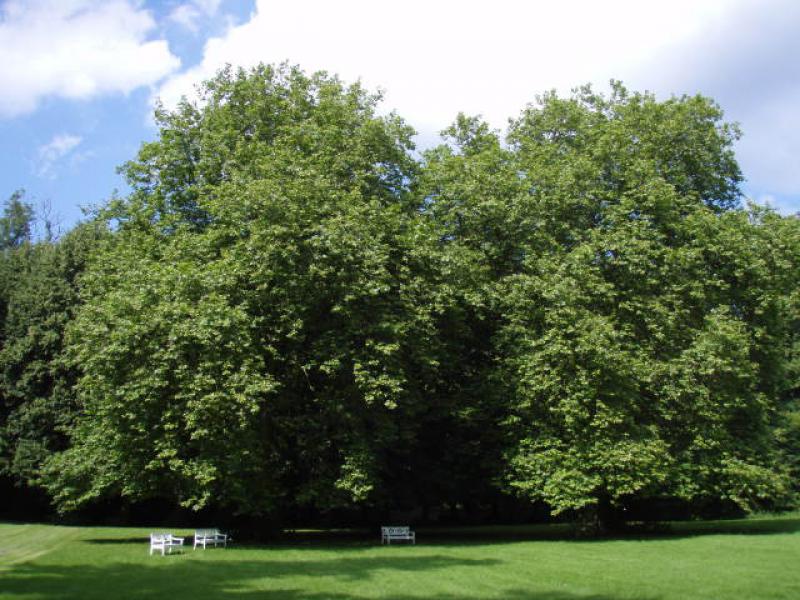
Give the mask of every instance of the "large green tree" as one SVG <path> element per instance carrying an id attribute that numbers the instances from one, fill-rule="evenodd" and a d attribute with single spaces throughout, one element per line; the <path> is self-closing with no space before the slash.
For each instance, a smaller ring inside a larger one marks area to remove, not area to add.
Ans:
<path id="1" fill-rule="evenodd" d="M 295 68 L 262 66 L 250 71 L 224 71 L 204 86 L 202 101 L 157 114 L 161 134 L 122 169 L 133 187 L 131 196 L 108 207 L 117 230 L 84 279 L 85 304 L 70 330 L 72 359 L 84 372 L 78 387 L 84 417 L 74 431 L 72 448 L 52 460 L 50 487 L 60 505 L 69 508 L 107 493 L 133 498 L 163 496 L 197 509 L 214 502 L 253 514 L 300 506 L 330 507 L 385 495 L 382 481 L 395 479 L 401 470 L 390 448 L 413 444 L 415 418 L 430 399 L 426 393 L 436 361 L 432 294 L 424 276 L 431 263 L 432 236 L 420 227 L 407 187 L 415 166 L 409 156 L 411 131 L 397 116 L 376 116 L 377 97 L 322 73 L 307 75 Z"/>
<path id="2" fill-rule="evenodd" d="M 523 271 L 504 288 L 508 323 L 501 336 L 505 369 L 517 384 L 513 422 L 519 444 L 510 452 L 510 484 L 521 491 L 546 500 L 556 509 L 595 507 L 605 520 L 611 508 L 636 495 L 672 495 L 689 500 L 724 499 L 748 508 L 784 492 L 785 479 L 775 460 L 772 437 L 780 377 L 783 324 L 773 249 L 756 214 L 737 209 L 741 176 L 731 148 L 739 132 L 723 122 L 720 108 L 703 97 L 682 97 L 660 102 L 648 94 L 632 94 L 615 84 L 610 99 L 585 89 L 565 100 L 549 94 L 512 124 L 509 138 L 530 191 L 526 200 L 539 219 L 533 246 L 526 248 Z"/>
<path id="3" fill-rule="evenodd" d="M 477 348 L 492 338 L 479 371 L 495 392 L 493 415 L 501 420 L 507 459 L 506 484 L 523 496 L 547 502 L 556 512 L 579 510 L 605 522 L 629 499 L 667 495 L 693 502 L 724 500 L 749 508 L 786 493 L 785 470 L 775 454 L 774 431 L 785 394 L 788 292 L 796 288 L 797 259 L 775 227 L 781 218 L 768 212 L 739 209 L 741 175 L 732 150 L 739 130 L 723 121 L 721 109 L 704 97 L 681 97 L 659 102 L 650 94 L 632 94 L 615 82 L 608 98 L 582 87 L 567 99 L 547 93 L 511 124 L 506 143 L 478 119 L 461 116 L 447 133 L 450 142 L 427 153 L 422 185 L 426 213 L 439 229 L 443 256 L 455 268 L 474 324 Z"/>
<path id="4" fill-rule="evenodd" d="M 794 496 L 787 504 L 796 506 L 800 495 L 800 267 L 800 218 L 796 215 L 784 218 L 771 214 L 768 218 L 768 231 L 772 233 L 770 242 L 775 253 L 780 259 L 779 268 L 773 270 L 775 275 L 779 277 L 786 292 L 781 301 L 786 319 L 786 343 L 782 348 L 784 352 L 784 370 L 778 374 L 783 408 L 782 418 L 776 433 L 779 446 L 781 461 L 788 467 Z"/>

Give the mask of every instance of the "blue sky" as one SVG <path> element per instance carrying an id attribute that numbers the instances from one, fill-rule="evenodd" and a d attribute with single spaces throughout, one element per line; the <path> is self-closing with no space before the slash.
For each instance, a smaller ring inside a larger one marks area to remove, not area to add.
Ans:
<path id="1" fill-rule="evenodd" d="M 419 145 L 430 145 L 459 111 L 482 115 L 499 130 L 540 92 L 554 88 L 563 93 L 588 81 L 603 90 L 610 78 L 622 79 L 629 88 L 654 91 L 659 97 L 698 92 L 714 97 L 746 133 L 736 150 L 745 175 L 747 196 L 787 213 L 800 211 L 800 3 L 793 0 L 672 0 L 668 2 L 631 0 L 537 2 L 522 0 L 407 0 L 400 2 L 368 0 L 161 0 L 0 0 L 0 198 L 24 187 L 33 203 L 49 202 L 65 229 L 81 217 L 80 206 L 101 203 L 116 189 L 126 193 L 116 167 L 134 156 L 140 144 L 156 135 L 150 116 L 156 97 L 169 106 L 226 63 L 243 66 L 288 60 L 309 69 L 327 69 L 350 81 L 360 77 L 368 87 L 385 89 L 385 110 L 397 109 L 419 132 Z"/>

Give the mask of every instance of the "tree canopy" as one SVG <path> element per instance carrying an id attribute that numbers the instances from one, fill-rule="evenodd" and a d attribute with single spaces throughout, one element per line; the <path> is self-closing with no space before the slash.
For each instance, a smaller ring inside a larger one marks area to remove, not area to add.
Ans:
<path id="1" fill-rule="evenodd" d="M 71 351 L 85 374 L 77 385 L 89 416 L 76 429 L 73 447 L 55 461 L 57 498 L 67 505 L 113 490 L 125 495 L 165 494 L 198 509 L 212 501 L 257 514 L 304 503 L 328 506 L 362 499 L 375 490 L 385 448 L 400 443 L 403 433 L 391 415 L 396 412 L 412 418 L 425 386 L 425 369 L 434 359 L 425 340 L 433 337 L 427 286 L 419 271 L 428 260 L 424 233 L 415 229 L 408 182 L 415 166 L 409 155 L 411 130 L 397 118 L 375 116 L 376 97 L 321 73 L 308 77 L 297 69 L 262 67 L 250 73 L 226 71 L 206 86 L 202 104 L 183 103 L 175 113 L 160 113 L 161 136 L 123 169 L 135 191 L 108 213 L 120 226 L 85 280 L 86 305 L 70 329 Z"/>
<path id="2" fill-rule="evenodd" d="M 731 149 L 738 129 L 723 122 L 721 109 L 703 97 L 681 97 L 659 102 L 650 94 L 632 94 L 616 82 L 608 98 L 583 87 L 568 99 L 547 93 L 511 123 L 506 144 L 481 121 L 462 116 L 448 133 L 454 144 L 430 151 L 425 175 L 431 215 L 441 229 L 447 255 L 458 255 L 477 284 L 474 306 L 493 318 L 492 379 L 505 385 L 507 485 L 530 498 L 544 500 L 557 512 L 570 509 L 609 510 L 639 496 L 671 496 L 693 501 L 723 499 L 748 508 L 786 494 L 785 466 L 774 458 L 774 432 L 785 390 L 784 365 L 787 337 L 788 297 L 796 287 L 796 245 L 777 242 L 786 220 L 760 209 L 738 209 L 741 174 Z"/>
<path id="3" fill-rule="evenodd" d="M 412 129 L 397 115 L 379 112 L 380 96 L 324 73 L 307 74 L 296 67 L 262 65 L 249 71 L 226 69 L 203 85 L 199 100 L 156 112 L 159 135 L 121 168 L 133 191 L 112 201 L 92 221 L 59 240 L 30 246 L 27 271 L 4 288 L 2 369 L 5 407 L 1 444 L 7 473 L 45 487 L 63 511 L 103 498 L 165 498 L 195 510 L 215 505 L 248 515 L 286 515 L 305 509 L 487 506 L 508 495 L 544 504 L 555 513 L 578 511 L 606 523 L 632 501 L 667 497 L 698 505 L 721 502 L 747 509 L 789 504 L 798 468 L 798 393 L 800 220 L 741 203 L 742 176 L 732 148 L 740 134 L 713 101 L 697 95 L 659 100 L 613 82 L 608 96 L 584 86 L 566 98 L 548 92 L 529 105 L 501 136 L 478 117 L 459 115 L 438 146 L 415 154 Z M 17 198 L 5 211 L 3 269 L 23 255 L 24 215 Z"/>

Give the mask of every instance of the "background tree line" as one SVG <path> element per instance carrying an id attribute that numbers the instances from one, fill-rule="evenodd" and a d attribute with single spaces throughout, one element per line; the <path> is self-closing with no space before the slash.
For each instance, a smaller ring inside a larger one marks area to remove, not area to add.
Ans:
<path id="1" fill-rule="evenodd" d="M 186 508 L 286 520 L 344 510 L 380 515 L 392 509 L 416 509 L 424 519 L 453 506 L 488 511 L 499 520 L 510 500 L 609 526 L 642 506 L 668 500 L 702 513 L 705 507 L 780 508 L 793 505 L 798 486 L 800 355 L 800 220 L 741 203 L 742 176 L 732 150 L 739 133 L 713 101 L 699 96 L 659 100 L 613 83 L 607 96 L 582 87 L 567 98 L 547 93 L 527 107 L 502 136 L 478 118 L 459 115 L 439 146 L 416 155 L 410 128 L 399 116 L 378 114 L 379 96 L 325 74 L 263 65 L 250 71 L 225 70 L 203 86 L 201 99 L 155 113 L 161 133 L 121 169 L 132 189 L 59 239 L 32 239 L 33 210 L 19 193 L 8 199 L 0 226 L 0 471 L 8 484 L 43 490 L 59 511 L 159 498 Z"/>

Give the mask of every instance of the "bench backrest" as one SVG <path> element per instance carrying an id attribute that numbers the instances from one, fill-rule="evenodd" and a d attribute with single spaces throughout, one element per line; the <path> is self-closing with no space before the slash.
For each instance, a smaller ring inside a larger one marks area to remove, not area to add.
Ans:
<path id="1" fill-rule="evenodd" d="M 382 527 L 382 532 L 384 535 L 397 536 L 405 536 L 409 535 L 410 531 L 410 527 L 406 526 L 391 526 L 387 527 Z"/>
<path id="2" fill-rule="evenodd" d="M 220 535 L 219 529 L 199 529 L 195 531 L 195 537 L 203 538 L 204 537 L 212 537 Z"/>

